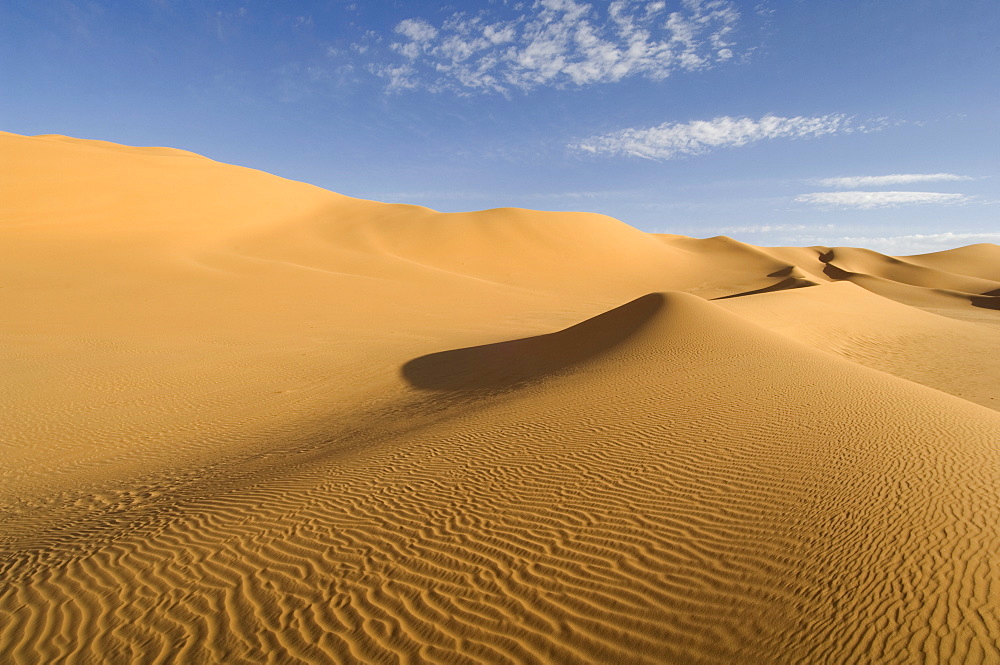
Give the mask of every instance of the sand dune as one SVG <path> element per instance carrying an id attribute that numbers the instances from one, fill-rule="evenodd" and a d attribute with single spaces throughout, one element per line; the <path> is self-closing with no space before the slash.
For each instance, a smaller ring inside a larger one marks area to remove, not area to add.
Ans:
<path id="1" fill-rule="evenodd" d="M 1000 246 L 979 245 L 912 257 L 888 257 L 861 248 L 759 248 L 731 239 L 649 235 L 602 215 L 505 209 L 458 214 L 359 200 L 180 151 L 47 136 L 0 135 L 0 404 L 4 457 L 0 470 L 0 663 L 419 663 L 821 663 L 1000 662 L 1000 412 Z"/>

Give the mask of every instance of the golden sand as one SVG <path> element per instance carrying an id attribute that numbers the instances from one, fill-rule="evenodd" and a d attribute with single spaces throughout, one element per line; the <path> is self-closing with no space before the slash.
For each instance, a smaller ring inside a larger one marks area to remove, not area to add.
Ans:
<path id="1" fill-rule="evenodd" d="M 646 234 L 602 215 L 505 209 L 456 214 L 360 200 L 176 150 L 0 132 L 0 663 L 997 663 L 1000 655 L 1000 246 L 979 245 L 907 258 L 852 248 L 762 248 L 733 241 Z"/>

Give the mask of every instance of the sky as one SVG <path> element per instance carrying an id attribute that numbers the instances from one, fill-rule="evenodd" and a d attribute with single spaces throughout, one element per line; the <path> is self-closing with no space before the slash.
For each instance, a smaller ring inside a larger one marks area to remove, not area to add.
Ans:
<path id="1" fill-rule="evenodd" d="M 853 245 L 903 255 L 984 242 L 1000 243 L 1000 2 L 993 0 L 665 0 L 410 1 L 113 0 L 0 0 L 0 130 L 29 135 L 58 134 L 136 145 L 170 146 L 366 199 L 422 205 L 447 212 L 503 207 L 606 213 L 644 231 L 706 237 L 724 234 L 757 245 Z"/>

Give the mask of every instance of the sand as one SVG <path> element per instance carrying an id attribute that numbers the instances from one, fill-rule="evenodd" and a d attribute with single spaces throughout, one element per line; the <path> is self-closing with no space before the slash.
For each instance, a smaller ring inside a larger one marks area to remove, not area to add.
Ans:
<path id="1" fill-rule="evenodd" d="M 0 663 L 997 663 L 1000 656 L 1000 246 L 978 245 L 913 257 L 889 257 L 855 247 L 766 248 L 735 241 L 646 234 L 603 215 L 504 209 L 459 214 L 360 200 L 176 150 L 0 132 Z"/>

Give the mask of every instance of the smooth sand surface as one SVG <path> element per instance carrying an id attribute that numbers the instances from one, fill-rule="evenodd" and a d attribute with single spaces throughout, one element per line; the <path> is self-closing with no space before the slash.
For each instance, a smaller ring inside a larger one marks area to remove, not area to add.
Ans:
<path id="1" fill-rule="evenodd" d="M 731 240 L 646 234 L 602 215 L 505 209 L 456 214 L 360 200 L 176 150 L 0 133 L 0 663 L 998 663 L 1000 647 L 1000 246 L 978 245 L 914 257 L 890 257 L 854 247 L 766 248 Z"/>

